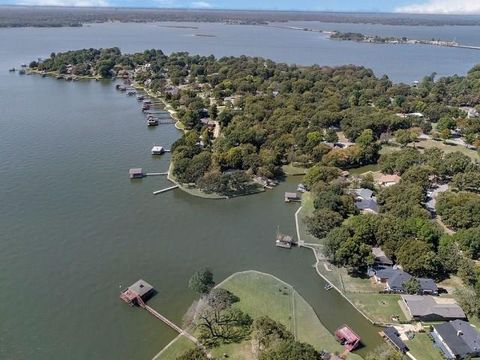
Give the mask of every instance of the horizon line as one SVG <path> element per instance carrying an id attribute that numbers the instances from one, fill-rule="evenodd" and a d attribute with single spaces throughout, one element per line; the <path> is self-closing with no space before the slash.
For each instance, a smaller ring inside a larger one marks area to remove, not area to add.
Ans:
<path id="1" fill-rule="evenodd" d="M 214 11 L 227 11 L 240 12 L 244 11 L 253 12 L 289 12 L 312 13 L 364 14 L 395 15 L 412 15 L 435 16 L 458 16 L 462 17 L 473 16 L 480 16 L 480 13 L 465 14 L 463 13 L 418 13 L 387 11 L 361 10 L 317 10 L 295 9 L 239 9 L 229 8 L 181 7 L 160 7 L 146 6 L 142 7 L 134 6 L 120 6 L 108 5 L 104 6 L 62 5 L 41 5 L 19 4 L 0 4 L 0 8 L 4 7 L 25 8 L 39 8 L 60 9 L 64 8 L 83 9 L 109 9 L 152 10 L 165 10 L 188 11 L 199 11 L 203 12 Z"/>

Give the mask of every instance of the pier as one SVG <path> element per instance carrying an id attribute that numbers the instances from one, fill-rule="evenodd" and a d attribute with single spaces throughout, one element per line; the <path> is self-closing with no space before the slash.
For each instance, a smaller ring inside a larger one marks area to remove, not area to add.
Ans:
<path id="1" fill-rule="evenodd" d="M 145 176 L 167 176 L 168 174 L 168 172 L 160 172 L 156 173 L 146 173 Z"/>
<path id="2" fill-rule="evenodd" d="M 175 185 L 161 190 L 155 191 L 152 193 L 155 195 L 159 194 L 175 189 L 179 187 L 179 185 Z"/>
<path id="3" fill-rule="evenodd" d="M 132 306 L 136 305 L 143 309 L 147 310 L 151 314 L 155 317 L 160 320 L 172 329 L 177 332 L 181 335 L 184 336 L 199 346 L 201 345 L 197 338 L 181 328 L 177 325 L 161 314 L 154 309 L 149 306 L 145 303 L 146 299 L 150 297 L 154 291 L 153 287 L 144 280 L 140 279 L 125 290 L 120 294 L 120 298 L 130 305 Z"/>

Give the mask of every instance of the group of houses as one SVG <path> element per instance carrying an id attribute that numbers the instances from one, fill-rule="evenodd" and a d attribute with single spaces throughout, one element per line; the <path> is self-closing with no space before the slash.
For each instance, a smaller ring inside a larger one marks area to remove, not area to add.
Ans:
<path id="1" fill-rule="evenodd" d="M 373 213 L 375 214 L 379 212 L 379 208 L 376 197 L 374 193 L 371 189 L 363 188 L 357 188 L 352 192 L 355 197 L 355 204 L 358 210 L 362 212 Z M 395 174 L 391 175 L 387 174 L 383 174 L 378 178 L 377 183 L 382 187 L 389 187 L 399 183 L 401 179 L 398 175 Z"/>
<path id="2" fill-rule="evenodd" d="M 448 322 L 432 325 L 430 335 L 435 345 L 441 352 L 444 358 L 449 360 L 458 359 L 468 359 L 480 356 L 480 333 L 476 328 L 466 321 L 457 319 Z M 403 337 L 395 327 L 387 327 L 381 332 L 382 336 L 396 348 L 403 353 L 409 352 L 409 348 L 404 341 Z"/>
<path id="3" fill-rule="evenodd" d="M 401 298 L 400 305 L 408 320 L 423 322 L 444 322 L 432 326 L 430 334 L 435 346 L 440 350 L 446 359 L 462 359 L 480 356 L 480 332 L 468 322 L 466 314 L 453 298 L 440 297 L 438 287 L 432 279 L 426 278 L 417 278 L 419 287 L 417 294 L 408 294 L 404 284 L 414 277 L 393 264 L 393 263 L 378 246 L 373 249 L 376 265 L 367 271 L 377 284 L 384 284 L 384 291 L 399 294 Z M 409 350 L 404 340 L 408 340 L 393 327 L 387 327 L 382 332 L 382 336 L 401 352 L 405 353 Z"/>

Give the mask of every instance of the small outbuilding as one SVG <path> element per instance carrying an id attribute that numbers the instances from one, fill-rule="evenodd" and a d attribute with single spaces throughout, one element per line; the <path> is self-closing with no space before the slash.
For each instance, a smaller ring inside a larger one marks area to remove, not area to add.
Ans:
<path id="1" fill-rule="evenodd" d="M 138 305 L 144 301 L 145 301 L 151 296 L 154 291 L 153 286 L 148 283 L 142 279 L 141 279 L 136 282 L 130 286 L 120 294 L 120 298 L 126 302 L 132 305 Z"/>
<path id="2" fill-rule="evenodd" d="M 348 326 L 346 325 L 341 326 L 343 327 L 338 328 L 335 332 L 335 336 L 340 343 L 347 349 L 345 350 L 351 351 L 358 347 L 360 343 L 361 338 Z"/>
<path id="3" fill-rule="evenodd" d="M 142 168 L 131 168 L 129 171 L 130 180 L 131 179 L 139 179 L 144 177 L 145 175 Z"/>
<path id="4" fill-rule="evenodd" d="M 393 346 L 403 353 L 405 353 L 409 350 L 405 343 L 401 340 L 400 335 L 397 330 L 393 327 L 386 327 L 381 334 L 382 334 L 384 338 L 388 340 Z"/>

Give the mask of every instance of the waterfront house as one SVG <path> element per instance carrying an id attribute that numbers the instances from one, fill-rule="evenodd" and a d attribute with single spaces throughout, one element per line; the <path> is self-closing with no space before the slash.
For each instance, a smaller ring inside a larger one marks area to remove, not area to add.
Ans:
<path id="1" fill-rule="evenodd" d="M 301 201 L 301 197 L 296 193 L 290 192 L 285 192 L 284 196 L 285 202 L 296 202 Z"/>
<path id="2" fill-rule="evenodd" d="M 468 322 L 461 320 L 454 320 L 447 323 L 433 325 L 433 330 L 430 334 L 434 340 L 435 344 L 442 352 L 446 359 L 462 359 L 480 356 L 480 333 Z"/>
<path id="3" fill-rule="evenodd" d="M 429 296 L 409 295 L 402 295 L 401 297 L 405 308 L 408 312 L 411 318 L 412 319 L 420 321 L 442 321 L 458 319 L 466 319 L 466 316 L 461 307 L 456 303 L 455 299 Z"/>
<path id="4" fill-rule="evenodd" d="M 143 178 L 144 176 L 143 169 L 141 168 L 131 168 L 129 171 L 129 173 L 130 179 L 134 179 Z"/>
<path id="5" fill-rule="evenodd" d="M 385 284 L 385 291 L 397 293 L 405 293 L 404 283 L 413 278 L 410 274 L 396 267 L 384 266 L 377 266 L 369 270 L 368 274 L 373 277 L 376 282 Z M 438 295 L 438 288 L 432 279 L 424 278 L 417 278 L 420 286 L 419 295 Z"/>
<path id="6" fill-rule="evenodd" d="M 400 176 L 399 176 L 395 174 L 391 175 L 387 174 L 382 174 L 378 180 L 378 182 L 381 186 L 386 187 L 392 186 L 400 182 L 401 179 Z"/>
<path id="7" fill-rule="evenodd" d="M 355 206 L 362 212 L 367 212 L 375 214 L 379 212 L 379 208 L 375 197 L 372 190 L 364 188 L 356 189 L 354 191 L 356 197 L 355 200 Z"/>
<path id="8" fill-rule="evenodd" d="M 409 350 L 405 343 L 401 340 L 400 335 L 397 330 L 393 327 L 386 327 L 381 334 L 382 334 L 384 338 L 388 340 L 392 345 L 400 351 L 400 352 L 405 353 Z"/>

